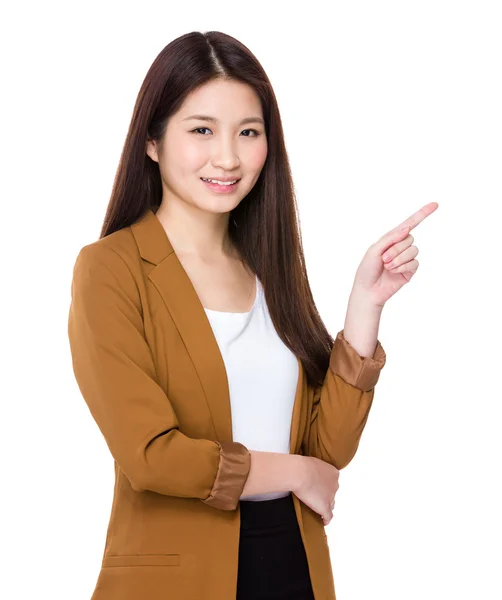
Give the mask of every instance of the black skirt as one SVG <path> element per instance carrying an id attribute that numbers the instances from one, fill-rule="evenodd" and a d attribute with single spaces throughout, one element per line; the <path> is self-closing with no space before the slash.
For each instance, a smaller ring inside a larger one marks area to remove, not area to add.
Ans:
<path id="1" fill-rule="evenodd" d="M 241 519 L 237 592 L 236 600 L 314 600 L 307 560 L 295 512 L 292 495 L 271 500 L 257 501 L 246 500 L 240 501 Z"/>

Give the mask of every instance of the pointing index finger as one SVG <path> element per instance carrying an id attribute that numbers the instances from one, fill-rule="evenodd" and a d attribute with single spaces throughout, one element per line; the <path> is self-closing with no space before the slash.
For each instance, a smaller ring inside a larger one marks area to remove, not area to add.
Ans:
<path id="1" fill-rule="evenodd" d="M 438 202 L 431 202 L 423 207 L 400 224 L 395 230 L 401 229 L 407 226 L 411 227 L 410 228 L 410 232 L 414 228 L 420 223 L 428 216 L 434 212 L 438 207 Z"/>

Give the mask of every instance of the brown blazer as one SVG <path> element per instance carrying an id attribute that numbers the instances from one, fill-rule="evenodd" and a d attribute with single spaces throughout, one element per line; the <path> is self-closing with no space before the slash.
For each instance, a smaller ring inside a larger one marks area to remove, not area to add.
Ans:
<path id="1" fill-rule="evenodd" d="M 81 248 L 73 270 L 68 329 L 75 379 L 114 459 L 115 477 L 114 495 L 101 566 L 92 600 L 236 600 L 240 522 L 240 498 L 250 467 L 250 453 L 244 445 L 233 441 L 229 392 L 224 363 L 206 313 L 157 216 L 149 209 L 138 222 Z M 300 359 L 290 438 L 290 453 L 314 456 L 342 469 L 355 455 L 373 399 L 374 390 L 386 355 L 379 341 L 374 356 L 361 358 L 343 336 L 343 330 L 338 333 L 323 386 L 315 389 L 308 385 Z M 293 495 L 294 506 L 305 549 L 316 600 L 335 600 L 331 560 L 322 518 Z"/>

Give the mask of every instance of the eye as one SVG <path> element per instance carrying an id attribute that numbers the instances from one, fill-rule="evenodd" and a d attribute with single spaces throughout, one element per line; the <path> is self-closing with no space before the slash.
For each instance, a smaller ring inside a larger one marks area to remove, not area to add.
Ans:
<path id="1" fill-rule="evenodd" d="M 209 128 L 203 127 L 198 127 L 200 128 L 196 128 L 190 132 L 194 133 L 198 133 L 200 130 L 204 130 L 207 129 L 209 132 Z"/>
<path id="2" fill-rule="evenodd" d="M 256 137 L 261 134 L 256 130 L 254 129 L 248 129 L 243 131 L 250 131 L 254 132 L 255 135 L 251 137 Z M 250 137 L 249 135 L 244 137 Z"/>
<path id="3" fill-rule="evenodd" d="M 254 129 L 247 129 L 242 131 L 253 132 L 254 132 L 254 136 L 251 136 L 247 135 L 243 137 L 256 137 L 261 134 L 260 133 L 260 132 Z M 199 127 L 192 130 L 190 131 L 193 133 L 194 133 L 198 134 L 198 132 L 202 130 L 206 130 L 211 131 L 209 128 L 205 127 Z M 204 134 L 199 134 L 201 135 L 206 135 Z"/>

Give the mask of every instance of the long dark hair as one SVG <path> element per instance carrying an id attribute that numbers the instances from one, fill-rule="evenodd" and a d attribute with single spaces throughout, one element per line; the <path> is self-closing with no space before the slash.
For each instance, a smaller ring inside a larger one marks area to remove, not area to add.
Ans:
<path id="1" fill-rule="evenodd" d="M 303 363 L 309 385 L 322 386 L 329 364 L 329 359 L 334 340 L 325 327 L 315 305 L 308 280 L 300 232 L 298 211 L 289 161 L 286 150 L 278 105 L 270 81 L 257 59 L 247 47 L 233 37 L 217 31 L 187 33 L 170 42 L 154 60 L 143 82 L 136 101 L 102 228 L 100 238 L 133 224 L 150 208 L 155 214 L 162 200 L 162 187 L 158 163 L 152 160 L 145 152 L 147 139 L 161 142 L 169 117 L 178 110 L 189 93 L 209 81 L 220 78 L 246 83 L 254 89 L 260 99 L 264 117 L 268 148 L 266 160 L 259 177 L 251 191 L 229 215 L 229 236 L 244 264 L 257 274 L 264 288 L 270 316 L 281 339 Z"/>

